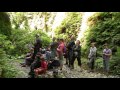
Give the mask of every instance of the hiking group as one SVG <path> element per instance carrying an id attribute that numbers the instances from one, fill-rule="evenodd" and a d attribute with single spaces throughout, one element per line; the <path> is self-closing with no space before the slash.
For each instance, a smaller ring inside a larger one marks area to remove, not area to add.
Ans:
<path id="1" fill-rule="evenodd" d="M 69 42 L 64 41 L 66 40 L 53 38 L 53 40 L 50 45 L 49 45 L 45 48 L 44 49 L 42 45 L 42 41 L 39 36 L 40 35 L 36 35 L 36 41 L 34 45 L 27 54 L 25 59 L 25 63 L 22 64 L 22 66 L 30 66 L 30 70 L 29 74 L 31 78 L 34 78 L 41 74 L 45 74 L 47 70 L 54 70 L 53 73 L 57 73 L 58 72 L 53 69 L 59 68 L 62 71 L 64 63 L 64 61 L 66 62 L 65 65 L 67 65 L 70 69 L 74 69 L 74 63 L 76 59 L 78 62 L 78 66 L 80 67 L 80 71 L 82 72 L 81 55 L 81 44 L 79 40 L 78 39 L 75 43 L 75 37 L 72 35 L 70 38 Z M 88 63 L 90 70 L 88 71 L 93 72 L 94 70 L 94 68 L 96 57 L 97 48 L 95 46 L 95 42 L 91 42 L 91 46 L 89 51 L 88 58 L 89 63 Z M 112 53 L 111 49 L 108 48 L 108 44 L 104 44 L 103 57 L 103 63 L 104 69 L 107 73 L 109 70 L 109 63 L 110 57 L 112 54 Z"/>

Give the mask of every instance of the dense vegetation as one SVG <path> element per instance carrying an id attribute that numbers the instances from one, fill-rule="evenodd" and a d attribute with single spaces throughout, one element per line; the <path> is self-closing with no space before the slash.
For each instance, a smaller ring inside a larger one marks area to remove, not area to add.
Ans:
<path id="1" fill-rule="evenodd" d="M 88 21 L 89 29 L 86 31 L 84 39 L 85 46 L 83 47 L 84 49 L 84 55 L 88 54 L 87 53 L 88 47 L 89 49 L 90 42 L 95 41 L 98 49 L 98 56 L 102 57 L 102 51 L 104 47 L 103 46 L 104 43 L 108 43 L 110 48 L 114 51 L 117 51 L 117 54 L 116 52 L 114 53 L 113 51 L 113 55 L 111 59 L 110 66 L 111 69 L 114 74 L 120 74 L 120 53 L 119 55 L 120 51 L 120 13 L 116 12 L 100 12 L 102 13 L 97 13 L 95 14 L 91 17 L 90 17 Z M 98 64 L 97 68 L 101 68 L 102 66 L 102 59 L 100 58 L 97 60 L 96 61 L 99 65 Z"/>
<path id="2" fill-rule="evenodd" d="M 77 38 L 78 33 L 80 29 L 81 24 L 82 14 L 79 12 L 71 12 L 67 13 L 67 14 L 66 18 L 62 21 L 61 25 L 57 27 L 55 31 L 56 35 L 56 37 L 61 38 L 63 38 L 67 40 L 65 41 L 69 41 L 70 36 L 74 34 L 75 38 Z"/>
<path id="3" fill-rule="evenodd" d="M 23 14 L 24 13 L 16 13 L 15 15 L 19 14 L 18 15 L 18 17 L 14 19 L 13 18 L 14 23 L 11 21 L 10 23 L 10 17 L 9 19 L 10 15 L 8 13 L 2 12 L 4 13 L 0 13 L 0 27 L 1 25 L 0 30 L 0 75 L 2 75 L 2 77 L 16 77 L 14 76 L 18 73 L 17 72 L 16 68 L 11 65 L 10 62 L 11 62 L 17 59 L 19 57 L 17 56 L 25 55 L 28 51 L 30 47 L 32 47 L 35 41 L 35 35 L 38 34 L 39 34 L 42 40 L 43 44 L 44 47 L 48 45 L 49 45 L 49 44 L 51 40 L 46 33 L 45 33 L 41 30 L 35 30 L 31 31 L 30 32 L 29 27 L 28 28 L 26 24 L 26 28 L 22 29 L 21 29 L 19 24 L 25 21 L 26 20 L 24 20 L 25 18 L 27 20 L 24 15 Z M 13 26 L 14 25 L 16 26 L 13 28 L 11 28 L 11 22 Z M 20 18 L 24 16 L 24 18 L 23 20 L 23 18 Z"/>

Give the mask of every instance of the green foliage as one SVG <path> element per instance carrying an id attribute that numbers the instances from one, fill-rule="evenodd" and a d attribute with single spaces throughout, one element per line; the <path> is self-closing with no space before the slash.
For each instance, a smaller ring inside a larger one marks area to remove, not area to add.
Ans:
<path id="1" fill-rule="evenodd" d="M 0 46 L 5 53 L 9 53 L 9 52 L 12 48 L 13 46 L 10 40 L 8 40 L 7 36 L 0 34 L 0 39 L 1 43 L 0 41 Z"/>
<path id="2" fill-rule="evenodd" d="M 88 23 L 90 27 L 89 28 L 88 32 L 86 32 L 86 39 L 87 45 L 85 46 L 88 46 L 89 45 L 91 41 L 96 41 L 99 46 L 103 45 L 105 42 L 106 42 L 112 45 L 117 44 L 115 45 L 120 45 L 120 29 L 119 31 L 120 27 L 120 22 L 119 22 L 120 20 L 119 15 L 120 17 L 120 13 L 114 12 L 103 12 L 99 13 L 96 13 L 94 16 L 90 17 Z"/>
<path id="3" fill-rule="evenodd" d="M 42 41 L 43 47 L 44 47 L 50 44 L 51 39 L 47 36 L 47 34 L 42 31 L 44 30 L 35 30 L 31 31 L 28 29 L 30 29 L 28 25 L 28 21 L 29 17 L 26 15 L 30 15 L 30 13 L 12 12 L 7 13 L 1 12 L 0 15 L 0 77 L 7 78 L 12 78 L 16 77 L 20 73 L 15 66 L 16 65 L 12 65 L 15 63 L 16 58 L 13 58 L 13 56 L 16 57 L 20 56 L 22 53 L 22 55 L 26 54 L 26 53 L 29 49 L 28 45 L 29 46 L 30 45 L 34 46 L 33 45 L 35 42 L 35 35 L 38 34 L 39 34 Z M 51 16 L 47 14 L 49 13 L 43 13 L 43 16 L 41 16 L 41 13 L 35 13 L 35 15 L 34 16 L 38 14 L 40 14 L 40 17 L 45 17 L 45 26 L 46 24 L 50 17 Z M 21 24 L 24 24 L 24 29 L 20 29 Z M 15 26 L 13 30 L 11 27 L 11 23 L 12 23 L 13 26 Z M 47 31 L 46 28 L 45 30 Z M 10 16 L 10 20 L 9 18 Z M 11 22 L 9 21 L 11 20 Z"/>
<path id="4" fill-rule="evenodd" d="M 24 12 L 8 12 L 8 14 L 9 14 L 12 26 L 14 26 L 15 29 L 19 29 L 21 24 L 23 24 L 24 22 L 25 27 L 24 25 L 25 29 L 28 28 L 28 21 L 26 15 L 26 13 Z"/>
<path id="5" fill-rule="evenodd" d="M 120 75 L 120 47 L 118 47 L 118 53 L 117 51 L 116 55 L 113 56 L 110 62 L 110 68 L 112 73 L 115 74 Z"/>
<path id="6" fill-rule="evenodd" d="M 56 14 L 55 13 L 55 16 L 53 12 L 8 12 L 8 14 L 9 14 L 12 26 L 14 29 L 21 29 L 19 28 L 23 29 L 27 29 L 31 30 L 31 26 L 33 26 L 33 27 L 32 30 L 33 28 L 37 30 L 40 29 L 41 29 L 45 32 L 50 31 L 52 26 L 51 25 L 53 21 Z M 48 21 L 52 20 L 51 21 L 51 22 Z"/>
<path id="7" fill-rule="evenodd" d="M 3 68 L 2 74 L 2 78 L 15 78 L 18 72 L 18 70 L 16 69 L 17 68 L 10 65 L 7 63 L 6 63 Z"/>
<path id="8" fill-rule="evenodd" d="M 21 55 L 19 54 L 25 54 L 29 49 L 30 48 L 29 45 L 32 45 L 33 47 L 35 40 L 35 35 L 38 34 L 39 34 L 42 40 L 43 47 L 44 46 L 45 46 L 49 45 L 50 41 L 50 38 L 44 33 L 40 30 L 36 30 L 32 32 L 30 32 L 27 30 L 13 29 L 12 32 L 11 39 L 10 37 L 13 47 L 10 48 L 12 48 L 10 52 L 12 53 L 10 54 L 15 54 L 13 55 L 17 54 Z"/>
<path id="9" fill-rule="evenodd" d="M 16 65 L 12 65 L 15 64 L 13 62 L 17 59 L 13 58 L 9 59 L 8 55 L 5 55 L 3 59 L 0 60 L 0 68 L 2 69 L 1 76 L 3 78 L 15 78 L 19 72 L 15 66 Z"/>
<path id="10" fill-rule="evenodd" d="M 120 21 L 119 23 L 120 19 L 120 13 L 118 12 L 99 12 L 101 13 L 96 13 L 92 16 L 89 18 L 88 22 L 89 28 L 85 33 L 85 37 L 83 39 L 85 43 L 86 41 L 86 43 L 83 49 L 84 53 L 83 55 L 86 56 L 89 54 L 87 53 L 85 53 L 89 50 L 90 44 L 93 40 L 94 41 L 96 42 L 96 46 L 98 49 L 98 56 L 100 57 L 102 56 L 103 44 L 107 42 L 109 44 L 110 48 L 118 46 L 116 47 L 118 47 L 120 46 Z M 120 59 L 119 54 L 120 56 L 120 52 L 119 47 L 118 49 L 117 55 L 113 55 L 113 56 L 110 62 L 110 69 L 113 74 L 120 74 Z M 103 63 L 102 57 L 101 59 L 97 59 L 96 62 L 97 66 L 95 67 L 98 69 L 102 69 L 103 65 L 102 63 Z"/>
<path id="11" fill-rule="evenodd" d="M 101 58 L 97 58 L 95 63 L 96 69 L 103 69 L 103 59 Z"/>
<path id="12" fill-rule="evenodd" d="M 56 28 L 55 32 L 57 37 L 63 38 L 68 40 L 66 41 L 68 41 L 70 35 L 74 34 L 73 33 L 73 31 L 76 38 L 78 33 L 78 32 L 80 28 L 81 22 L 81 14 L 78 12 L 69 12 L 68 14 L 67 12 L 67 17 L 62 21 L 61 25 Z"/>
<path id="13" fill-rule="evenodd" d="M 0 12 L 0 34 L 3 34 L 9 36 L 11 35 L 11 25 L 10 20 L 8 14 L 4 12 Z"/>
<path id="14" fill-rule="evenodd" d="M 5 53 L 2 48 L 1 50 L 0 48 L 0 55 L 1 59 L 4 57 Z"/>
<path id="15" fill-rule="evenodd" d="M 35 35 L 38 34 L 39 34 L 42 40 L 43 47 L 44 47 L 50 44 L 51 40 L 47 35 L 46 33 L 49 31 L 51 31 L 54 18 L 55 18 L 55 14 L 51 15 L 51 12 L 32 12 L 34 13 L 28 12 L 8 12 L 10 13 L 1 12 L 0 15 L 0 72 L 2 67 L 2 77 L 15 77 L 18 73 L 14 66 L 13 67 L 10 63 L 16 59 L 9 59 L 12 57 L 11 55 L 17 56 L 25 54 L 29 49 L 29 45 L 33 45 L 35 41 Z M 89 52 L 90 44 L 91 41 L 96 41 L 98 50 L 98 59 L 96 59 L 96 69 L 102 69 L 103 65 L 103 61 L 101 57 L 102 55 L 103 46 L 102 45 L 106 42 L 108 42 L 110 46 L 110 48 L 116 45 L 119 47 L 120 45 L 120 13 L 118 12 L 102 12 L 94 14 L 92 17 L 90 17 L 88 21 L 89 28 L 90 29 L 86 30 L 85 37 L 83 38 L 82 39 L 83 42 L 86 42 L 84 46 L 83 48 L 82 46 L 82 57 L 83 55 L 86 59 Z M 81 19 L 82 15 L 78 12 L 68 12 L 66 18 L 62 21 L 61 25 L 56 28 L 55 33 L 56 37 L 66 39 L 66 41 L 69 41 L 70 37 L 70 35 L 74 35 L 76 38 L 80 29 L 81 23 Z M 110 69 L 112 73 L 116 74 L 120 74 L 120 48 L 118 48 L 118 51 L 116 55 L 117 56 L 113 56 L 110 62 Z M 35 26 L 37 26 L 36 20 L 39 18 L 41 18 L 42 22 L 42 24 L 40 24 L 40 28 L 42 25 L 42 29 L 40 30 L 37 29 L 32 31 L 31 32 L 29 24 L 31 21 L 31 19 L 35 19 L 31 22 L 35 21 Z M 20 29 L 20 26 L 23 25 L 24 29 Z M 13 27 L 14 25 L 14 29 L 11 28 L 11 23 Z M 52 16 L 51 20 L 52 21 L 49 21 L 51 16 L 52 15 Z M 86 63 L 86 61 L 83 62 Z"/>

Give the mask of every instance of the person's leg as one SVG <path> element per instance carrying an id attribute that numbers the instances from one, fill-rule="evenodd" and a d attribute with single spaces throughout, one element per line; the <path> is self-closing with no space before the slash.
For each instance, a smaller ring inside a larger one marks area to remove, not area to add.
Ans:
<path id="1" fill-rule="evenodd" d="M 106 60 L 106 72 L 109 72 L 109 60 Z"/>
<path id="2" fill-rule="evenodd" d="M 34 72 L 34 63 L 32 63 L 30 67 L 30 71 L 29 74 L 31 78 L 34 78 L 35 77 Z"/>
<path id="3" fill-rule="evenodd" d="M 90 58 L 89 61 L 89 67 L 91 70 L 92 66 L 92 58 Z"/>
<path id="4" fill-rule="evenodd" d="M 66 55 L 67 65 L 69 65 L 68 53 L 67 51 Z"/>
<path id="5" fill-rule="evenodd" d="M 66 65 L 70 64 L 67 62 L 69 62 L 67 56 L 66 59 Z"/>
<path id="6" fill-rule="evenodd" d="M 34 71 L 35 73 L 36 78 L 39 74 L 38 73 L 38 69 L 35 69 Z"/>
<path id="7" fill-rule="evenodd" d="M 70 51 L 69 56 L 70 56 L 69 67 L 71 66 L 71 62 L 73 58 L 72 51 Z"/>
<path id="8" fill-rule="evenodd" d="M 32 58 L 27 58 L 25 63 L 26 63 L 27 66 L 30 66 L 33 61 Z"/>
<path id="9" fill-rule="evenodd" d="M 71 66 L 73 70 L 74 68 L 74 62 L 76 58 L 74 56 L 71 61 Z"/>
<path id="10" fill-rule="evenodd" d="M 95 59 L 93 59 L 92 62 L 91 70 L 93 71 L 94 69 Z"/>
<path id="11" fill-rule="evenodd" d="M 60 55 L 59 57 L 60 63 L 60 67 L 62 71 L 63 65 L 63 55 Z"/>
<path id="12" fill-rule="evenodd" d="M 51 59 L 53 59 L 53 50 L 51 50 Z"/>
<path id="13" fill-rule="evenodd" d="M 41 67 L 40 66 L 40 61 L 36 60 L 31 64 L 30 68 L 30 72 L 29 73 L 31 76 L 32 77 L 34 78 L 34 69 Z"/>
<path id="14" fill-rule="evenodd" d="M 78 66 L 82 67 L 81 66 L 81 60 L 80 55 L 78 58 L 77 56 Z"/>
<path id="15" fill-rule="evenodd" d="M 55 49 L 54 51 L 53 49 L 51 52 L 51 58 L 54 59 L 55 59 L 56 53 Z"/>
<path id="16" fill-rule="evenodd" d="M 90 72 L 93 71 L 94 67 L 94 58 L 90 58 L 90 64 L 89 62 Z"/>
<path id="17" fill-rule="evenodd" d="M 68 51 L 68 65 L 70 68 L 70 51 Z"/>
<path id="18" fill-rule="evenodd" d="M 57 54 L 56 53 L 56 49 L 54 49 L 54 58 L 56 58 Z"/>
<path id="19" fill-rule="evenodd" d="M 106 70 L 106 62 L 105 61 L 107 60 L 103 60 L 103 66 L 105 72 Z"/>

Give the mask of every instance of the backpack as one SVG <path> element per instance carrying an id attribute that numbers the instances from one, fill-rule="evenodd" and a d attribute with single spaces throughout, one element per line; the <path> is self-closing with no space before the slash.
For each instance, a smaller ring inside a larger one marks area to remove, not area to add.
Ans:
<path id="1" fill-rule="evenodd" d="M 64 46 L 63 51 L 63 53 L 66 53 L 67 49 L 66 46 Z"/>

